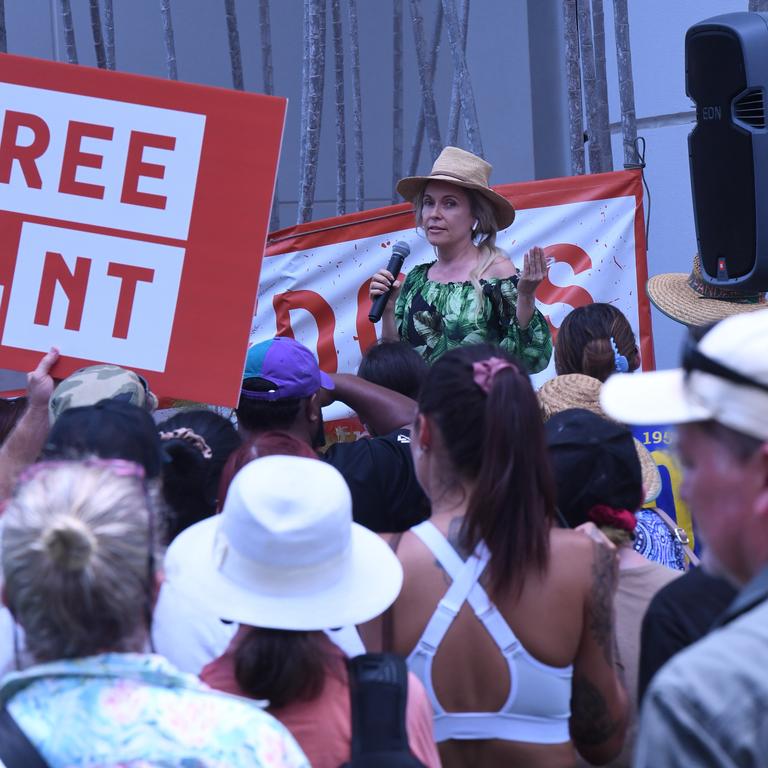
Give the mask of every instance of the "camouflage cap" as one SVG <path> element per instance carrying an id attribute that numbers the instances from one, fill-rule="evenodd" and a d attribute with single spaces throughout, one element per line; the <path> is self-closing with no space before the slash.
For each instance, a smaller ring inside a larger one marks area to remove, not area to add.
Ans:
<path id="1" fill-rule="evenodd" d="M 73 407 L 94 405 L 105 398 L 130 403 L 151 412 L 156 409 L 158 401 L 155 395 L 151 392 L 145 379 L 133 371 L 115 365 L 102 364 L 91 366 L 78 370 L 59 383 L 53 393 L 49 406 L 52 423 L 64 411 Z"/>

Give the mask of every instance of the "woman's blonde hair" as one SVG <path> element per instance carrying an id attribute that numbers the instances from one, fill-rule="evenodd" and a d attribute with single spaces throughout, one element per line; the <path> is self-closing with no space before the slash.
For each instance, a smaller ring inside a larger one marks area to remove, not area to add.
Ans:
<path id="1" fill-rule="evenodd" d="M 471 237 L 480 251 L 480 258 L 476 267 L 470 274 L 470 280 L 475 290 L 478 301 L 478 307 L 482 306 L 483 296 L 482 287 L 480 280 L 487 270 L 499 259 L 510 260 L 507 254 L 496 246 L 496 239 L 498 228 L 495 211 L 491 203 L 481 194 L 472 189 L 466 188 L 458 184 L 453 185 L 461 189 L 466 195 L 468 199 L 471 213 L 477 221 L 477 226 L 472 232 Z M 423 219 L 422 214 L 424 193 L 427 185 L 426 183 L 414 198 L 416 228 L 423 227 Z"/>
<path id="2" fill-rule="evenodd" d="M 30 478 L 20 484 L 5 513 L 1 548 L 6 600 L 16 620 L 24 627 L 28 649 L 38 661 L 83 657 L 106 651 L 141 651 L 144 646 L 155 585 L 154 566 L 156 560 L 154 526 L 155 515 L 138 466 L 118 461 L 91 462 L 49 462 L 33 467 Z M 132 474 L 126 473 L 126 466 L 137 470 Z"/>

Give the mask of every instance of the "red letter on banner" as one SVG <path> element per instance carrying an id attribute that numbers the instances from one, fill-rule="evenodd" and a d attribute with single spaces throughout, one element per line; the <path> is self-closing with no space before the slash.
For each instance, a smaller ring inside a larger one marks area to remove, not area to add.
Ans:
<path id="1" fill-rule="evenodd" d="M 113 128 L 106 126 L 75 121 L 69 121 L 62 163 L 59 187 L 59 192 L 99 199 L 103 199 L 104 193 L 104 186 L 76 181 L 77 168 L 81 166 L 98 169 L 102 167 L 103 159 L 101 155 L 81 151 L 81 142 L 83 137 L 93 138 L 111 141 L 114 133 Z"/>
<path id="2" fill-rule="evenodd" d="M 568 304 L 574 308 L 585 306 L 594 302 L 592 295 L 584 288 L 577 285 L 559 286 L 552 283 L 548 273 L 536 291 L 536 298 L 546 304 L 562 303 Z M 548 246 L 544 249 L 546 256 L 553 257 L 555 262 L 560 261 L 568 264 L 575 275 L 584 272 L 592 267 L 592 262 L 588 254 L 581 248 L 573 244 L 562 243 Z M 554 341 L 556 341 L 557 331 L 547 316 L 547 321 Z"/>
<path id="3" fill-rule="evenodd" d="M 302 309 L 308 311 L 316 321 L 318 329 L 318 343 L 317 354 L 320 368 L 324 371 L 329 373 L 336 372 L 338 368 L 338 359 L 334 341 L 335 323 L 335 317 L 332 308 L 325 299 L 314 291 L 304 290 L 293 290 L 278 294 L 273 297 L 273 306 L 276 317 L 276 335 L 294 338 L 290 317 L 290 311 L 294 309 Z"/>
<path id="4" fill-rule="evenodd" d="M 42 189 L 42 180 L 35 161 L 45 152 L 48 147 L 50 139 L 50 131 L 44 120 L 36 115 L 8 110 L 6 114 L 0 144 L 0 183 L 9 183 L 13 161 L 18 160 L 28 187 Z M 20 127 L 28 128 L 33 132 L 34 138 L 31 144 L 23 146 L 17 145 L 18 131 Z"/>
<path id="5" fill-rule="evenodd" d="M 152 269 L 117 263 L 109 263 L 107 274 L 121 279 L 121 286 L 112 334 L 114 338 L 127 338 L 135 295 L 137 282 L 153 282 L 155 271 Z"/>
<path id="6" fill-rule="evenodd" d="M 71 272 L 61 254 L 56 252 L 46 252 L 39 296 L 34 319 L 34 323 L 40 325 L 49 325 L 56 284 L 60 284 L 68 299 L 68 305 L 64 329 L 76 331 L 80 329 L 91 260 L 84 257 L 77 257 L 74 273 Z"/>
<path id="7" fill-rule="evenodd" d="M 136 205 L 161 209 L 165 209 L 167 200 L 166 196 L 140 192 L 138 188 L 139 178 L 144 177 L 163 179 L 165 174 L 165 166 L 157 164 L 144 162 L 143 157 L 143 152 L 146 147 L 156 148 L 171 151 L 175 148 L 175 137 L 152 134 L 139 131 L 132 131 L 127 154 L 125 172 L 121 198 L 121 202 Z"/>

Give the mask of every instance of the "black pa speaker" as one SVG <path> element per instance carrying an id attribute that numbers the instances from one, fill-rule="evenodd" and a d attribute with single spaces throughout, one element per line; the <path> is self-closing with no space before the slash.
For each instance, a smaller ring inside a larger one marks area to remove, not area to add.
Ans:
<path id="1" fill-rule="evenodd" d="M 752 291 L 768 291 L 768 131 L 766 127 L 766 89 L 768 85 L 768 14 L 739 12 L 709 18 L 691 27 L 685 37 L 686 92 L 696 105 L 697 124 L 688 137 L 691 182 L 698 245 L 704 280 L 714 284 Z"/>

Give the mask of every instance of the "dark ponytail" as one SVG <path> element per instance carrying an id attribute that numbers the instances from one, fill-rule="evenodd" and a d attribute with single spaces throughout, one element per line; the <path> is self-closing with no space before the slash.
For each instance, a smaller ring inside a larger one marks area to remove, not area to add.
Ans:
<path id="1" fill-rule="evenodd" d="M 555 497 L 539 406 L 528 376 L 521 364 L 498 347 L 483 344 L 463 347 L 447 353 L 433 364 L 419 400 L 419 411 L 432 418 L 438 427 L 453 470 L 473 485 L 462 529 L 462 544 L 471 551 L 483 540 L 490 551 L 490 585 L 495 594 L 521 590 L 524 575 L 532 569 L 542 573 L 547 567 L 549 551 L 549 530 L 554 517 Z M 498 370 L 492 378 L 487 394 L 474 380 L 474 364 L 494 357 L 509 362 L 510 366 Z"/>
<path id="2" fill-rule="evenodd" d="M 344 669 L 339 656 L 332 655 L 327 649 L 328 642 L 322 632 L 309 632 L 251 627 L 235 651 L 235 677 L 241 689 L 253 698 L 270 700 L 269 708 L 278 709 L 298 701 L 311 701 L 322 693 L 327 673 L 336 674 L 343 680 Z"/>
<path id="3" fill-rule="evenodd" d="M 166 460 L 163 466 L 163 494 L 167 507 L 167 542 L 171 541 L 185 528 L 214 514 L 216 510 L 219 483 L 223 467 L 230 455 L 240 444 L 240 437 L 229 421 L 212 411 L 203 409 L 194 409 L 180 412 L 158 425 Z"/>
<path id="4" fill-rule="evenodd" d="M 578 373 L 604 381 L 617 370 L 611 339 L 613 339 L 619 354 L 627 359 L 627 370 L 631 372 L 638 368 L 640 363 L 638 347 L 630 323 L 620 310 L 607 303 L 593 303 L 573 310 L 567 315 L 558 329 L 555 347 L 555 366 L 558 375 Z"/>

